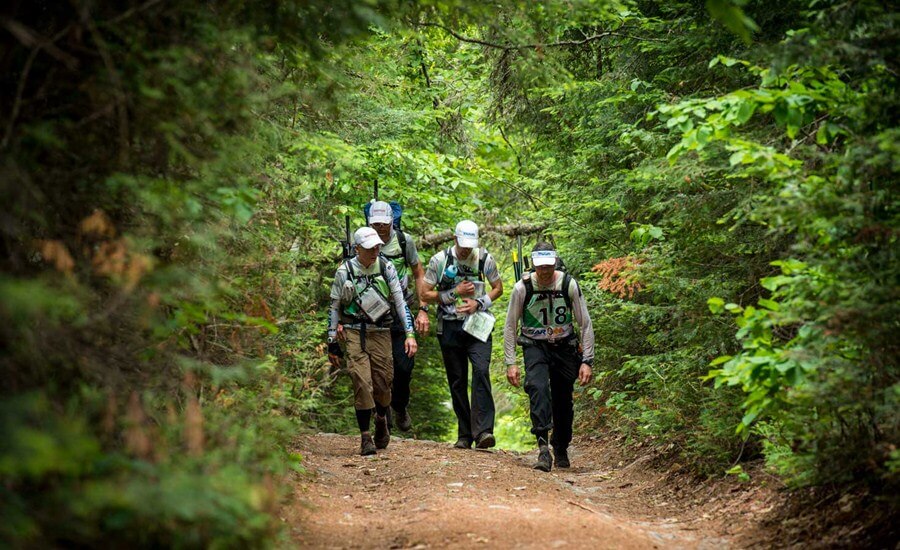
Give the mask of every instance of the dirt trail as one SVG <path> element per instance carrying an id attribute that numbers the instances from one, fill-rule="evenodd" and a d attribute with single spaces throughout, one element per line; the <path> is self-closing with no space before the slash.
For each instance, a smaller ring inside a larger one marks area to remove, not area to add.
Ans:
<path id="1" fill-rule="evenodd" d="M 535 453 L 520 454 L 504 451 L 455 450 L 449 443 L 393 438 L 389 448 L 372 457 L 358 457 L 358 438 L 328 434 L 303 437 L 297 445 L 312 476 L 303 477 L 296 487 L 294 500 L 281 514 L 292 527 L 291 535 L 298 546 L 316 548 L 443 548 L 448 547 L 531 548 L 721 548 L 729 546 L 729 540 L 691 528 L 675 517 L 653 517 L 653 510 L 635 510 L 633 501 L 627 506 L 616 506 L 623 494 L 617 490 L 615 474 L 601 471 L 591 457 L 572 448 L 572 469 L 555 469 L 549 474 L 530 469 Z"/>

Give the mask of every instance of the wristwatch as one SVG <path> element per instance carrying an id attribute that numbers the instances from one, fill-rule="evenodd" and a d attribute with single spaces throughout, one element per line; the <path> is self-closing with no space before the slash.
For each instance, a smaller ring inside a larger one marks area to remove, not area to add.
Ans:
<path id="1" fill-rule="evenodd" d="M 326 341 L 329 344 L 336 343 L 337 341 L 338 340 L 334 337 L 328 337 Z"/>
<path id="2" fill-rule="evenodd" d="M 420 305 L 419 310 L 427 313 L 429 312 L 429 308 L 428 305 Z"/>
<path id="3" fill-rule="evenodd" d="M 587 365 L 592 368 L 593 366 L 593 359 L 582 359 L 582 363 Z"/>

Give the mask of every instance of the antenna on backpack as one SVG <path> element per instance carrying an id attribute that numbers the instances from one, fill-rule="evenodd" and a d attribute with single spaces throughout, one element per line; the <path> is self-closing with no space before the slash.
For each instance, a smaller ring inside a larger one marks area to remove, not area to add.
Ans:
<path id="1" fill-rule="evenodd" d="M 345 219 L 345 240 L 341 242 L 342 246 L 342 253 L 344 259 L 348 259 L 352 257 L 352 249 L 350 239 L 350 216 L 346 214 Z"/>
<path id="2" fill-rule="evenodd" d="M 515 276 L 517 281 L 522 278 L 523 272 L 523 261 L 524 259 L 522 255 L 522 240 L 521 235 L 517 235 L 517 249 L 513 251 L 514 270 Z"/>
<path id="3" fill-rule="evenodd" d="M 374 189 L 373 196 L 375 201 L 378 201 L 378 182 L 377 177 L 374 181 Z"/>

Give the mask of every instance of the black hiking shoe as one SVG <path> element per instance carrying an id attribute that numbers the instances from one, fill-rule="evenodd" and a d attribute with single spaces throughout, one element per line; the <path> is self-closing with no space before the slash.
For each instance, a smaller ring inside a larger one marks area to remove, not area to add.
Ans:
<path id="1" fill-rule="evenodd" d="M 541 445 L 540 447 L 538 459 L 533 468 L 539 470 L 546 472 L 550 472 L 552 467 L 552 458 L 550 452 L 549 447 L 545 445 Z"/>
<path id="2" fill-rule="evenodd" d="M 471 438 L 459 437 L 454 445 L 455 448 L 463 449 L 467 449 L 471 448 L 473 442 Z"/>
<path id="3" fill-rule="evenodd" d="M 392 413 L 392 417 L 395 418 L 396 423 L 396 427 L 403 432 L 407 432 L 411 430 L 411 418 L 407 409 L 401 412 L 394 410 Z"/>
<path id="4" fill-rule="evenodd" d="M 381 416 L 377 414 L 375 416 L 375 431 L 374 444 L 377 449 L 385 449 L 388 445 L 390 441 L 390 430 L 388 426 L 388 421 L 387 416 Z"/>
<path id="5" fill-rule="evenodd" d="M 554 447 L 554 460 L 558 468 L 570 468 L 570 461 L 567 452 L 567 448 L 558 448 Z"/>
<path id="6" fill-rule="evenodd" d="M 476 444 L 476 448 L 481 449 L 487 449 L 496 445 L 496 441 L 494 435 L 489 432 L 482 432 L 477 438 Z"/>
<path id="7" fill-rule="evenodd" d="M 372 437 L 369 433 L 365 433 L 361 435 L 361 442 L 360 455 L 364 456 L 376 454 L 376 447 Z"/>

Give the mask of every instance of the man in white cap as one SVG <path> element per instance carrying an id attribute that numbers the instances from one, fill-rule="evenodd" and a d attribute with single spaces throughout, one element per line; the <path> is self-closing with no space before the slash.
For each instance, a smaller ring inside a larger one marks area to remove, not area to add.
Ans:
<path id="1" fill-rule="evenodd" d="M 372 227 L 362 227 L 353 234 L 357 256 L 343 262 L 336 272 L 331 292 L 328 332 L 328 355 L 333 365 L 338 368 L 343 354 L 338 341 L 346 341 L 347 365 L 354 388 L 356 416 L 361 435 L 361 455 L 375 454 L 377 449 L 386 449 L 390 439 L 387 415 L 391 400 L 391 386 L 393 375 L 393 362 L 391 352 L 390 329 L 394 315 L 402 319 L 405 332 L 404 352 L 411 358 L 417 350 L 411 315 L 404 299 L 400 282 L 392 263 L 379 256 L 383 242 Z M 369 429 L 373 407 L 376 411 L 374 441 Z"/>
<path id="2" fill-rule="evenodd" d="M 426 334 L 429 329 L 428 309 L 426 304 L 417 307 L 415 298 L 410 286 L 410 274 L 414 277 L 417 290 L 423 287 L 424 270 L 420 261 L 415 242 L 409 234 L 394 228 L 393 210 L 389 202 L 377 201 L 371 204 L 368 217 L 368 224 L 374 229 L 385 244 L 381 247 L 381 255 L 390 261 L 395 267 L 405 299 L 410 311 L 418 311 L 414 324 L 418 334 Z M 410 398 L 410 384 L 415 359 L 405 353 L 406 332 L 401 319 L 395 317 L 391 330 L 392 349 L 394 372 L 392 391 L 392 406 L 397 427 L 403 431 L 409 431 L 411 427 L 411 419 L 408 409 Z"/>
<path id="3" fill-rule="evenodd" d="M 494 446 L 496 442 L 493 434 L 495 410 L 491 389 L 489 370 L 492 340 L 489 334 L 484 342 L 463 330 L 463 324 L 468 316 L 479 311 L 487 311 L 504 290 L 495 260 L 484 248 L 479 248 L 478 227 L 473 221 L 465 220 L 457 224 L 454 237 L 455 245 L 434 255 L 428 263 L 420 296 L 424 301 L 438 304 L 437 319 L 437 331 L 451 394 L 453 408 L 458 420 L 458 437 L 455 447 L 470 448 L 473 444 L 482 449 Z M 469 361 L 472 365 L 472 385 L 471 405 L 467 394 Z M 490 285 L 490 290 L 485 293 L 485 279 Z"/>
<path id="4" fill-rule="evenodd" d="M 567 273 L 557 270 L 557 253 L 549 243 L 537 243 L 532 252 L 534 274 L 526 273 L 515 285 L 510 298 L 504 331 L 504 348 L 507 380 L 517 388 L 520 382 L 520 372 L 517 364 L 515 348 L 517 341 L 522 345 L 525 368 L 525 389 L 529 397 L 532 428 L 539 444 L 539 457 L 533 468 L 549 472 L 553 464 L 548 445 L 552 444 L 557 467 L 569 468 L 568 446 L 572 438 L 573 410 L 573 389 L 576 378 L 582 386 L 590 382 L 594 351 L 594 334 L 584 298 L 576 281 Z M 581 347 L 573 325 L 573 317 L 579 323 L 581 334 Z M 521 334 L 515 334 L 521 318 Z M 548 441 L 548 434 L 552 428 L 553 434 Z"/>

